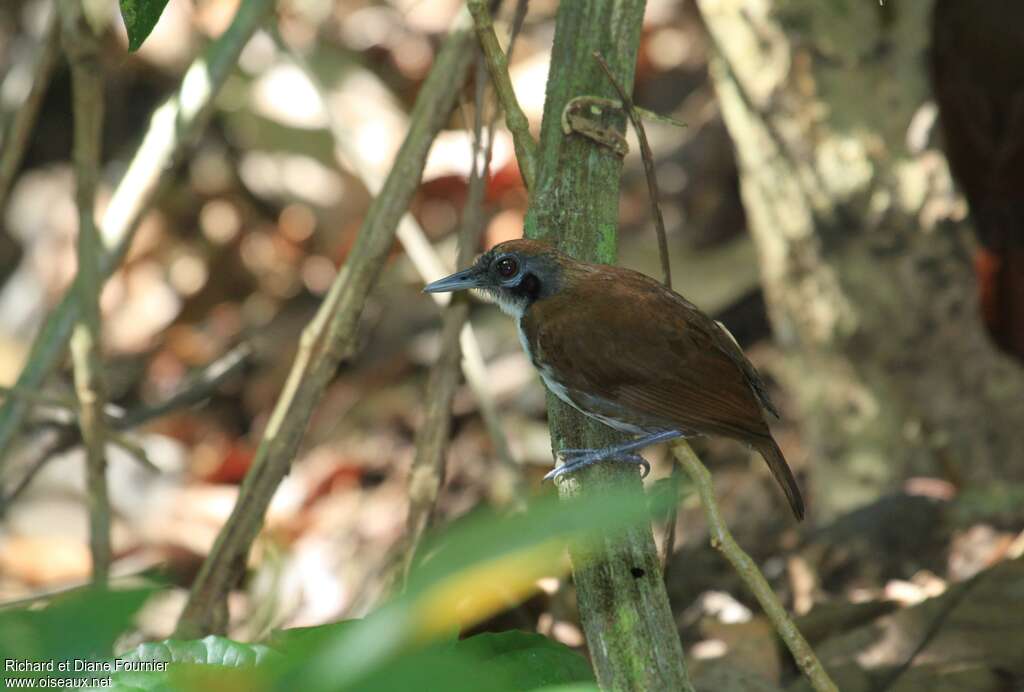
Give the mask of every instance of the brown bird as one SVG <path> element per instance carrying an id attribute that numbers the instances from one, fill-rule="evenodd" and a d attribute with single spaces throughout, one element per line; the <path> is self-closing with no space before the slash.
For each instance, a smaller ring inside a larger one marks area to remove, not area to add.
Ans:
<path id="1" fill-rule="evenodd" d="M 566 463 L 544 477 L 555 478 L 601 460 L 618 460 L 641 464 L 645 476 L 650 465 L 634 452 L 648 445 L 678 437 L 704 434 L 719 435 L 745 442 L 759 451 L 783 490 L 795 516 L 802 520 L 805 510 L 797 483 L 765 420 L 764 410 L 778 416 L 760 377 L 727 330 L 680 295 L 641 273 L 618 267 L 579 262 L 545 244 L 525 239 L 503 242 L 481 256 L 473 266 L 425 286 L 426 293 L 479 288 L 492 296 L 502 310 L 516 319 L 521 343 L 549 390 L 567 404 L 618 431 L 640 436 L 635 440 L 601 449 L 572 449 L 559 452 Z"/>

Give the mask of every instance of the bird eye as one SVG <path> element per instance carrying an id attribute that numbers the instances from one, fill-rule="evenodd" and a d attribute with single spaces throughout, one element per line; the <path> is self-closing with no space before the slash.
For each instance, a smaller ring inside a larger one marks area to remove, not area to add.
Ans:
<path id="1" fill-rule="evenodd" d="M 505 278 L 510 278 L 518 271 L 518 265 L 516 260 L 510 257 L 506 257 L 499 260 L 496 265 L 496 268 L 499 275 Z"/>

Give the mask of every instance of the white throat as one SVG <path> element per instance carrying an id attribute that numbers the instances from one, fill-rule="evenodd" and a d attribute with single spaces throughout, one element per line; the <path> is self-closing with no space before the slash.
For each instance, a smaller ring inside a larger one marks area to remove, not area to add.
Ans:
<path id="1" fill-rule="evenodd" d="M 493 291 L 492 294 L 495 302 L 504 313 L 511 316 L 518 321 L 525 314 L 526 304 L 524 300 L 517 300 L 500 291 Z"/>

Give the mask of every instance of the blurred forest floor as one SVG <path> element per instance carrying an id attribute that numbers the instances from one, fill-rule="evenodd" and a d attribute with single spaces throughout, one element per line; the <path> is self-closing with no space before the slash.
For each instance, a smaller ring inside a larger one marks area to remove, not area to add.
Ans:
<path id="1" fill-rule="evenodd" d="M 109 449 L 116 577 L 157 568 L 175 588 L 146 607 L 140 636 L 168 637 L 192 579 L 229 512 L 297 347 L 297 337 L 344 260 L 370 200 L 365 183 L 337 164 L 327 122 L 335 118 L 364 157 L 385 172 L 405 132 L 405 115 L 459 4 L 454 0 L 394 0 L 382 3 L 303 0 L 279 13 L 280 44 L 264 32 L 251 41 L 220 99 L 212 125 L 147 217 L 130 253 L 103 293 L 105 347 L 113 403 L 127 411 L 162 400 L 189 381 L 189 375 L 245 342 L 255 354 L 202 405 L 175 410 L 130 433 L 160 472 L 150 472 L 119 446 Z M 1024 525 L 1019 505 L 965 502 L 945 480 L 908 478 L 902 491 L 843 517 L 814 517 L 813 461 L 804 454 L 788 394 L 773 385 L 772 394 L 783 414 L 775 433 L 812 498 L 811 521 L 795 526 L 757 456 L 727 441 L 696 442 L 713 472 L 727 522 L 789 606 L 843 689 L 940 689 L 999 689 L 1024 675 L 1024 610 L 999 606 L 1024 596 Z M 398 245 L 363 320 L 360 354 L 342 366 L 309 427 L 302 452 L 272 503 L 244 588 L 232 595 L 232 637 L 254 640 L 274 628 L 311 625 L 362 614 L 376 602 L 405 529 L 407 480 L 427 372 L 439 345 L 439 313 Z M 691 2 L 649 1 L 636 78 L 635 102 L 688 123 L 685 129 L 649 124 L 678 291 L 727 324 L 770 382 L 777 358 L 759 289 L 756 252 L 746 233 L 732 149 L 707 76 L 707 42 Z M 55 74 L 27 154 L 0 223 L 0 384 L 13 384 L 39 322 L 75 273 L 69 74 L 62 64 Z M 60 409 L 39 406 L 2 483 L 7 498 L 28 473 L 35 477 L 6 507 L 0 526 L 0 604 L 85 582 L 90 570 L 82 449 L 52 454 L 54 441 L 73 427 Z M 667 583 L 687 652 L 705 686 L 722 666 L 775 686 L 792 679 L 794 669 L 749 595 L 708 543 L 696 497 L 683 498 Z M 109 42 L 105 71 L 107 107 L 103 192 L 108 194 L 148 124 L 148 116 L 202 44 L 222 31 L 238 2 L 171 0 L 154 33 L 138 53 L 125 58 L 123 36 Z M 472 314 L 514 456 L 535 493 L 554 492 L 539 481 L 551 463 L 542 387 L 520 348 L 511 322 L 482 304 Z M 435 144 L 412 212 L 446 261 L 451 260 L 471 159 L 472 94 L 467 90 L 461 109 Z M 469 389 L 456 394 L 453 433 L 437 525 L 490 500 L 494 451 Z M 47 3 L 20 0 L 0 5 L 0 115 L 6 121 L 20 105 L 46 23 Z M 534 130 L 540 125 L 555 1 L 532 1 L 510 73 Z M 658 260 L 643 173 L 632 134 L 622 192 L 620 264 L 658 276 Z M 569 583 L 542 581 L 538 595 L 479 627 L 535 629 L 577 648 L 584 645 Z M 508 134 L 499 128 L 486 200 L 486 245 L 520 235 L 526 202 Z M 669 476 L 664 450 L 656 449 L 649 486 Z M 71 396 L 68 372 L 45 391 L 54 398 Z M 295 56 L 301 55 L 323 85 L 326 104 Z"/>

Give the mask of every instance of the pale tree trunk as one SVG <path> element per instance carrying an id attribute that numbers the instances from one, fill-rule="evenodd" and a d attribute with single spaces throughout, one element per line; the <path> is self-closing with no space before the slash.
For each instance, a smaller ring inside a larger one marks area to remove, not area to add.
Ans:
<path id="1" fill-rule="evenodd" d="M 825 515 L 866 501 L 911 475 L 941 476 L 960 484 L 1024 478 L 1024 371 L 994 349 L 984 331 L 978 312 L 963 205 L 955 195 L 944 157 L 928 135 L 934 114 L 926 72 L 932 2 L 780 0 L 697 0 L 715 47 L 712 74 L 725 120 L 737 150 L 743 200 L 759 251 L 765 292 L 776 338 L 784 353 L 783 384 L 795 393 L 808 447 L 815 509 Z"/>

